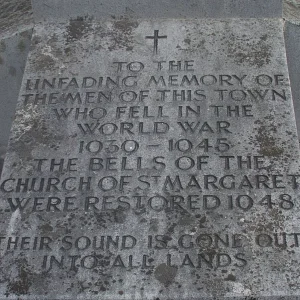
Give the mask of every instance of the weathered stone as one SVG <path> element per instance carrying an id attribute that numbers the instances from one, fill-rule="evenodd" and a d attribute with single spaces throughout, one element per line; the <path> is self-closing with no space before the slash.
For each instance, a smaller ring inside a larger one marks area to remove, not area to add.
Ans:
<path id="1" fill-rule="evenodd" d="M 129 0 L 123 1 L 113 0 L 109 1 L 101 0 L 85 0 L 84 3 L 79 0 L 34 0 L 33 5 L 34 14 L 36 20 L 62 19 L 71 18 L 75 18 L 79 16 L 86 16 L 95 18 L 120 17 L 147 18 L 182 18 L 186 17 L 203 18 L 232 18 L 236 17 L 245 18 L 255 18 L 282 17 L 282 0 L 237 0 L 191 0 L 187 1 L 175 0 L 166 0 L 162 1 L 158 0 L 149 1 Z"/>
<path id="2" fill-rule="evenodd" d="M 300 1 L 298 0 L 285 0 L 283 3 L 283 15 L 285 19 L 291 22 L 299 25 L 300 17 Z"/>
<path id="3" fill-rule="evenodd" d="M 0 0 L 0 34 L 1 38 L 6 37 L 10 37 L 18 32 L 23 32 L 32 28 L 33 26 L 33 22 L 31 2 L 30 0 Z"/>
<path id="4" fill-rule="evenodd" d="M 299 205 L 298 201 L 299 149 L 291 98 L 283 35 L 283 21 L 278 19 L 205 19 L 141 19 L 119 18 L 100 22 L 86 17 L 63 22 L 43 23 L 36 26 L 20 95 L 1 183 L 1 260 L 0 289 L 3 298 L 52 299 L 229 299 L 296 298 L 299 294 Z"/>
<path id="5" fill-rule="evenodd" d="M 0 103 L 1 107 L 0 114 L 0 175 L 1 176 L 3 162 L 7 149 L 7 145 L 11 126 L 15 111 L 16 105 L 24 70 L 30 43 L 32 30 L 27 30 L 27 31 L 16 33 L 13 36 L 0 39 Z"/>
<path id="6" fill-rule="evenodd" d="M 1 107 L 0 114 L 0 175 L 1 176 L 3 161 L 7 148 L 6 150 L 10 130 L 22 79 L 29 47 L 33 24 L 31 4 L 31 0 L 1 0 L 0 3 L 0 105 Z"/>

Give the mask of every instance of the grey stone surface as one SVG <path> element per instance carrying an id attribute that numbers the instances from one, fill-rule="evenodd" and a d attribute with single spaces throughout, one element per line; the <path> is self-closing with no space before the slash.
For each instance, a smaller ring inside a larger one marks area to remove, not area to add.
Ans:
<path id="1" fill-rule="evenodd" d="M 1 38 L 9 37 L 13 35 L 17 32 L 22 32 L 31 29 L 33 26 L 33 20 L 32 13 L 31 0 L 0 0 L 0 34 Z"/>
<path id="2" fill-rule="evenodd" d="M 300 0 L 286 0 L 284 3 L 284 11 L 283 15 L 286 20 L 285 27 L 285 37 L 287 57 L 288 64 L 291 84 L 292 91 L 298 131 L 298 137 L 300 130 L 300 95 L 299 80 L 300 58 L 299 54 L 300 52 Z"/>
<path id="3" fill-rule="evenodd" d="M 26 31 L 30 32 L 33 26 L 32 10 L 30 0 L 0 0 L 0 37 L 8 46 L 12 41 L 12 47 L 14 47 L 14 41 L 21 32 Z M 3 159 L 6 152 L 6 147 L 8 140 L 9 130 L 11 126 L 11 121 L 14 115 L 16 102 L 16 96 L 18 93 L 22 76 L 20 72 L 16 72 L 16 78 L 11 78 L 8 68 L 0 68 L 0 76 L 2 79 L 3 85 L 1 89 L 3 95 L 0 99 L 1 106 L 3 107 L 0 122 L 1 133 L 0 136 L 0 175 Z M 238 15 L 239 13 L 238 8 L 247 15 L 250 10 L 250 16 L 259 16 L 265 12 L 254 1 L 252 7 L 245 8 L 235 0 L 231 5 L 231 11 L 227 12 L 228 16 L 232 14 Z M 293 0 L 286 0 L 284 13 L 285 17 L 294 19 L 297 14 L 297 1 Z M 24 69 L 26 58 L 27 57 L 23 51 L 22 55 L 14 51 L 10 53 L 10 57 L 16 65 L 16 69 Z M 266 8 L 271 4 L 272 10 L 266 15 L 272 15 L 276 9 L 279 10 L 279 2 L 275 5 L 268 2 L 263 2 Z M 152 3 L 152 5 L 157 5 L 153 9 L 154 12 L 167 13 L 162 8 L 162 1 L 158 3 Z M 225 2 L 217 3 L 216 7 L 222 7 L 218 13 L 222 14 Z M 204 14 L 216 14 L 216 8 L 213 12 L 211 8 L 207 11 L 203 10 Z M 39 5 L 45 9 L 50 5 L 39 1 Z M 123 8 L 126 14 L 134 14 L 134 12 Z M 189 8 L 186 4 L 181 12 Z M 139 9 L 147 12 L 149 10 L 141 7 Z M 49 12 L 44 11 L 47 15 L 49 18 Z M 127 4 L 137 6 L 129 2 Z M 51 0 L 50 6 L 54 4 Z M 298 47 L 295 43 L 293 47 Z M 15 59 L 13 59 L 12 55 L 15 55 Z M 127 2 L 123 1 L 124 6 Z M 11 37 L 17 34 L 13 39 Z M 293 38 L 291 38 L 291 43 L 293 42 Z M 293 84 L 291 89 L 294 89 Z"/>
<path id="4" fill-rule="evenodd" d="M 300 1 L 298 0 L 285 0 L 283 3 L 283 14 L 284 18 L 293 23 L 299 24 L 300 18 Z"/>
<path id="5" fill-rule="evenodd" d="M 33 26 L 32 10 L 30 0 L 0 0 L 0 36 L 3 41 L 9 45 L 12 40 L 12 48 L 15 43 L 14 38 L 10 38 L 15 35 L 19 36 L 24 30 L 28 30 L 29 33 Z M 16 79 L 10 77 L 8 68 L 1 68 L 0 75 L 4 83 L 1 89 L 3 95 L 0 99 L 2 108 L 2 115 L 0 119 L 0 126 L 1 130 L 0 139 L 0 158 L 0 173 L 3 158 L 6 152 L 6 149 L 11 121 L 14 115 L 16 100 L 16 96 L 19 90 L 22 74 L 17 72 Z M 289 62 L 289 68 L 296 71 L 290 72 L 292 90 L 295 98 L 297 98 L 298 88 L 297 59 L 297 53 L 300 52 L 299 43 L 295 42 L 299 33 L 299 29 L 288 24 L 286 26 L 288 33 L 286 39 Z M 285 0 L 283 5 L 284 11 L 284 18 L 294 24 L 298 24 L 300 16 L 299 10 L 300 0 Z M 12 55 L 15 55 L 14 63 L 17 63 L 16 69 L 23 69 L 25 65 L 26 57 L 23 52 L 21 56 L 18 53 L 13 51 L 10 55 L 12 61 Z M 250 15 L 259 17 L 264 11 L 252 1 L 253 7 Z M 300 113 L 297 108 L 299 103 L 295 103 L 297 120 L 300 119 Z M 158 11 L 165 13 L 161 8 L 161 1 L 156 3 Z M 263 5 L 270 5 L 274 7 L 273 3 L 264 0 Z M 232 3 L 235 4 L 243 10 L 243 7 L 236 1 Z M 40 6 L 47 8 L 44 4 L 48 5 L 50 4 L 39 2 Z M 127 14 L 134 13 L 128 9 L 124 9 Z M 276 11 L 272 8 L 270 15 Z M 278 2 L 275 9 L 279 9 Z M 44 11 L 48 16 L 50 12 Z M 293 27 L 293 33 L 289 32 Z M 13 86 L 14 92 L 10 91 Z M 8 84 L 7 79 L 11 79 Z M 123 1 L 124 5 L 128 2 Z M 148 11 L 147 8 L 142 10 Z M 53 5 L 53 1 L 51 1 L 51 5 Z M 295 60 L 292 55 L 295 55 Z M 224 5 L 224 0 L 222 5 Z"/>
<path id="6" fill-rule="evenodd" d="M 1 0 L 0 3 L 0 107 L 1 105 L 0 114 L 0 176 L 6 151 L 10 129 L 15 112 L 16 104 L 20 88 L 28 52 L 33 25 L 31 2 L 30 0 Z"/>
<path id="7" fill-rule="evenodd" d="M 292 90 L 294 106 L 298 131 L 298 136 L 300 131 L 300 89 L 299 80 L 300 58 L 300 26 L 288 21 L 285 24 L 285 37 L 286 45 L 287 59 L 289 68 L 290 78 Z"/>
<path id="8" fill-rule="evenodd" d="M 31 39 L 32 29 L 27 30 L 27 31 L 16 33 L 12 36 L 0 40 L 0 104 L 1 102 L 0 116 L 0 175 L 2 169 L 3 161 L 6 153 L 9 134 L 16 107 L 17 100 L 22 81 L 25 64 L 29 49 Z"/>
<path id="9" fill-rule="evenodd" d="M 162 19 L 140 20 L 121 18 L 105 22 L 83 19 L 37 25 L 24 76 L 1 182 L 0 222 L 1 260 L 0 289 L 3 299 L 162 299 L 296 299 L 300 296 L 299 277 L 299 205 L 298 200 L 299 150 L 288 75 L 283 34 L 283 23 L 280 19 L 216 20 L 184 20 Z"/>
<path id="10" fill-rule="evenodd" d="M 176 0 L 154 0 L 150 1 L 128 0 L 124 1 L 114 0 L 108 1 L 102 0 L 34 0 L 32 1 L 35 18 L 36 20 L 63 19 L 75 18 L 79 16 L 87 16 L 97 18 L 109 17 L 113 16 L 117 17 L 156 18 L 180 18 L 184 17 L 207 18 L 213 18 L 240 17 L 244 18 L 275 17 L 282 17 L 282 0 L 225 0 L 190 0 L 186 1 Z"/>

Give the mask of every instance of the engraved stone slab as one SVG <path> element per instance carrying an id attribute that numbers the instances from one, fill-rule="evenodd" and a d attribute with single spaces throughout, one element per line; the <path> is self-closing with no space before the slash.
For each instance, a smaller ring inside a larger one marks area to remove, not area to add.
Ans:
<path id="1" fill-rule="evenodd" d="M 102 22 L 80 18 L 63 23 L 43 24 L 36 26 L 19 98 L 17 112 L 1 182 L 1 223 L 0 242 L 1 258 L 0 290 L 2 299 L 194 299 L 226 299 L 295 298 L 300 295 L 299 270 L 299 153 L 284 46 L 282 21 L 277 19 L 219 20 L 178 20 L 168 19 L 134 20 L 123 18 Z"/>

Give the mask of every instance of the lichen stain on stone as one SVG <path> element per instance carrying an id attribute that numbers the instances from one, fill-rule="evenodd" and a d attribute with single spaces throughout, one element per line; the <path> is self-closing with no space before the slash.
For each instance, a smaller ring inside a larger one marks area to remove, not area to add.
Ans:
<path id="1" fill-rule="evenodd" d="M 40 71 L 44 71 L 52 69 L 55 67 L 56 63 L 55 61 L 51 56 L 43 54 L 39 54 L 35 61 L 35 66 L 36 70 Z"/>
<path id="2" fill-rule="evenodd" d="M 82 39 L 87 32 L 88 32 L 91 27 L 91 22 L 90 24 L 89 20 L 81 18 L 77 18 L 77 19 L 69 21 L 69 25 L 67 27 L 67 42 L 69 43 L 78 40 Z"/>
<path id="3" fill-rule="evenodd" d="M 283 154 L 284 152 L 283 148 L 281 148 L 276 140 L 271 134 L 272 130 L 273 132 L 277 129 L 267 128 L 266 126 L 262 126 L 258 128 L 258 133 L 256 136 L 256 138 L 259 144 L 260 150 L 258 150 L 258 153 L 268 157 L 277 157 Z"/>
<path id="4" fill-rule="evenodd" d="M 191 39 L 189 38 L 185 38 L 184 41 L 186 44 L 190 45 L 191 43 Z"/>
<path id="5" fill-rule="evenodd" d="M 49 131 L 49 127 L 46 123 L 41 117 L 38 112 L 33 109 L 28 111 L 22 110 L 17 110 L 15 118 L 15 124 L 19 124 L 14 127 L 13 133 L 11 137 L 10 149 L 18 153 L 21 159 L 25 160 L 29 160 L 33 159 L 31 152 L 34 144 L 50 145 L 51 141 L 55 141 L 57 146 L 59 140 L 63 140 L 63 136 L 55 135 Z"/>
<path id="6" fill-rule="evenodd" d="M 53 231 L 53 227 L 49 224 L 44 224 L 40 226 L 39 225 L 39 230 L 40 230 L 42 234 L 50 234 L 48 233 Z"/>
<path id="7" fill-rule="evenodd" d="M 237 64 L 247 64 L 251 66 L 255 66 L 260 68 L 264 66 L 269 63 L 270 63 L 271 59 L 271 46 L 267 44 L 267 35 L 262 36 L 256 40 L 251 40 L 246 37 L 247 36 L 237 37 L 232 34 L 228 40 L 228 56 L 234 59 Z"/>
<path id="8" fill-rule="evenodd" d="M 270 211 L 270 216 L 273 221 L 272 222 L 273 228 L 279 228 L 283 230 L 284 228 L 284 226 L 285 218 L 280 209 L 276 208 L 273 208 L 271 212 Z M 287 202 L 286 199 L 288 198 L 281 198 L 281 203 L 283 206 L 284 207 L 290 207 L 288 203 L 293 203 L 291 202 Z M 291 201 L 290 199 L 289 201 Z M 270 230 L 272 230 L 271 228 Z M 283 200 L 284 199 L 286 200 Z"/>
<path id="9" fill-rule="evenodd" d="M 99 27 L 98 30 L 99 34 L 101 38 L 108 38 L 109 41 L 107 45 L 107 49 L 110 51 L 121 49 L 123 49 L 127 51 L 129 51 L 133 50 L 134 44 L 135 44 L 133 40 L 133 30 L 138 27 L 138 22 L 126 18 L 122 18 L 119 20 L 113 21 L 111 27 L 106 29 Z"/>
<path id="10" fill-rule="evenodd" d="M 167 286 L 171 284 L 174 280 L 177 274 L 177 268 L 169 266 L 165 264 L 160 264 L 160 265 L 156 267 L 154 274 L 155 277 L 158 281 Z"/>
<path id="11" fill-rule="evenodd" d="M 183 41 L 178 43 L 176 47 L 178 50 L 192 53 L 195 52 L 200 53 L 201 57 L 206 57 L 211 54 L 207 49 L 206 45 L 208 41 L 204 38 L 199 40 L 199 36 L 203 36 L 203 32 L 199 32 L 199 34 L 194 34 L 187 32 L 187 33 Z"/>
<path id="12" fill-rule="evenodd" d="M 138 24 L 136 21 L 132 21 L 128 19 L 125 18 L 123 19 L 118 20 L 113 23 L 115 28 L 120 31 L 121 31 L 126 35 L 131 34 L 133 29 L 136 28 L 137 28 Z"/>
<path id="13" fill-rule="evenodd" d="M 127 216 L 124 210 L 120 209 L 117 209 L 113 211 L 114 213 L 115 222 L 119 224 L 125 223 Z"/>
<path id="14" fill-rule="evenodd" d="M 259 234 L 267 232 L 271 232 L 275 228 L 279 229 L 284 230 L 284 223 L 286 219 L 285 218 L 280 209 L 274 207 L 268 212 L 267 216 L 266 213 L 256 215 L 255 218 L 252 223 L 247 226 L 247 231 L 252 232 L 256 232 L 254 233 Z"/>
<path id="15" fill-rule="evenodd" d="M 101 213 L 94 212 L 94 218 L 95 216 L 97 226 L 103 228 L 107 229 L 107 223 L 111 222 L 111 224 L 114 220 L 114 216 L 112 216 L 108 213 L 99 212 Z"/>
<path id="16" fill-rule="evenodd" d="M 236 277 L 232 274 L 228 274 L 228 276 L 223 280 L 228 281 L 236 281 Z"/>
<path id="17" fill-rule="evenodd" d="M 32 284 L 32 281 L 30 277 L 30 273 L 26 269 L 26 264 L 22 263 L 19 267 L 18 274 L 17 278 L 14 279 L 14 281 L 8 283 L 7 288 L 7 293 L 10 294 L 19 295 L 17 296 L 23 295 L 27 295 L 29 294 L 29 290 Z"/>

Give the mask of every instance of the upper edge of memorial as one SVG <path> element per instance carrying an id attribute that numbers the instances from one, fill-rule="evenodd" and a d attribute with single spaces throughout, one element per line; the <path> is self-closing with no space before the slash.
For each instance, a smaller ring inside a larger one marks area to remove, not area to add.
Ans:
<path id="1" fill-rule="evenodd" d="M 154 18 L 282 18 L 282 0 L 141 0 L 83 0 L 32 0 L 35 21 L 40 22 L 60 19 L 62 20 L 88 16 L 97 19 L 102 19 L 114 17 Z"/>

